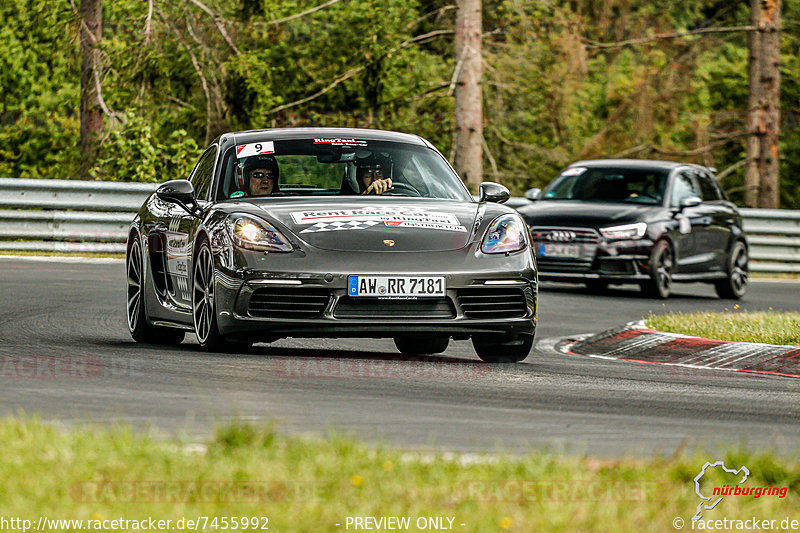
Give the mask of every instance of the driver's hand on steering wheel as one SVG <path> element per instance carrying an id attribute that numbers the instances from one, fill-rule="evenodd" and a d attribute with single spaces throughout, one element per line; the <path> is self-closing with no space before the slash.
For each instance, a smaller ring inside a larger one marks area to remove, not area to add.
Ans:
<path id="1" fill-rule="evenodd" d="M 381 194 L 393 188 L 393 184 L 391 178 L 386 178 L 384 179 L 376 179 L 371 182 L 367 188 L 362 194 Z"/>

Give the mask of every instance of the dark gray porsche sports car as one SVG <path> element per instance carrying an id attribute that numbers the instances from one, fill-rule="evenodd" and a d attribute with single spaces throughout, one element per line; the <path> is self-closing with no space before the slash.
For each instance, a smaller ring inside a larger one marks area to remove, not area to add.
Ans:
<path id="1" fill-rule="evenodd" d="M 205 150 L 188 179 L 165 182 L 146 201 L 131 224 L 127 248 L 127 318 L 132 337 L 138 342 L 181 343 L 186 332 L 195 332 L 201 347 L 211 351 L 242 351 L 255 342 L 269 342 L 284 337 L 391 337 L 401 353 L 412 355 L 441 353 L 452 339 L 471 339 L 478 355 L 484 362 L 520 361 L 530 353 L 536 324 L 537 286 L 536 268 L 526 224 L 514 210 L 499 204 L 509 198 L 508 190 L 496 183 L 483 183 L 476 202 L 443 156 L 429 142 L 417 136 L 376 130 L 301 128 L 251 131 L 224 134 Z"/>

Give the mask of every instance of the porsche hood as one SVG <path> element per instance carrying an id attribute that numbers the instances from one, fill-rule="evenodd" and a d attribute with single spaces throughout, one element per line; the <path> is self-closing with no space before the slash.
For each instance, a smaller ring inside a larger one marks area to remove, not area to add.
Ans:
<path id="1" fill-rule="evenodd" d="M 339 251 L 379 251 L 392 252 L 415 251 L 442 251 L 460 249 L 467 245 L 472 236 L 479 207 L 478 203 L 433 202 L 426 200 L 411 200 L 376 203 L 360 201 L 343 202 L 338 198 L 335 204 L 324 202 L 281 203 L 268 201 L 252 201 L 252 205 L 257 206 L 267 220 L 277 221 L 298 237 L 310 245 L 318 248 Z"/>

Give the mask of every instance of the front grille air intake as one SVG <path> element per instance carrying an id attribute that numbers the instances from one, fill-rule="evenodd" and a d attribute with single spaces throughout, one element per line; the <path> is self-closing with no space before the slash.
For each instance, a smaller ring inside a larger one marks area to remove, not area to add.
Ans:
<path id="1" fill-rule="evenodd" d="M 555 259 L 539 257 L 537 259 L 537 265 L 540 273 L 560 272 L 567 273 L 585 273 L 591 271 L 592 261 L 569 259 Z"/>
<path id="2" fill-rule="evenodd" d="M 339 300 L 334 313 L 335 318 L 376 318 L 380 319 L 403 318 L 423 319 L 428 318 L 455 318 L 455 313 L 452 303 L 449 298 L 445 299 L 425 299 L 421 298 L 416 300 L 391 299 L 355 298 L 346 297 Z"/>
<path id="3" fill-rule="evenodd" d="M 476 319 L 512 318 L 526 316 L 527 306 L 523 290 L 518 288 L 473 287 L 458 290 L 458 296 L 461 308 L 465 317 Z"/>
<path id="4" fill-rule="evenodd" d="M 315 318 L 323 313 L 329 301 L 330 293 L 328 289 L 312 287 L 272 287 L 268 288 L 257 288 L 250 297 L 248 313 L 252 316 L 266 318 Z"/>

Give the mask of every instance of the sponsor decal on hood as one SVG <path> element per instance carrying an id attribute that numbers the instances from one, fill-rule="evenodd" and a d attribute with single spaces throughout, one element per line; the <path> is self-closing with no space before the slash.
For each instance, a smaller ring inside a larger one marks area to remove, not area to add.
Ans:
<path id="1" fill-rule="evenodd" d="M 419 228 L 466 232 L 466 228 L 460 224 L 458 218 L 452 213 L 405 207 L 396 208 L 390 207 L 364 207 L 366 208 L 316 211 L 297 211 L 291 213 L 292 220 L 297 224 L 312 224 L 317 227 L 327 227 L 334 224 L 343 229 L 359 229 L 372 226 L 381 223 L 388 227 Z"/>
<path id="2" fill-rule="evenodd" d="M 455 250 L 467 246 L 470 241 L 478 212 L 479 203 L 447 202 L 397 198 L 390 202 L 381 203 L 377 200 L 368 198 L 325 198 L 319 197 L 300 203 L 285 198 L 274 201 L 267 199 L 248 199 L 256 206 L 264 211 L 265 220 L 272 221 L 284 226 L 311 246 L 322 249 L 347 251 L 413 252 Z M 396 241 L 395 247 L 389 247 L 382 242 L 387 239 Z"/>

